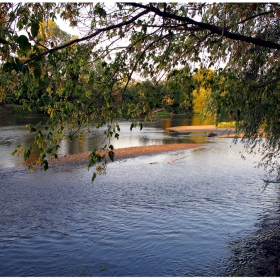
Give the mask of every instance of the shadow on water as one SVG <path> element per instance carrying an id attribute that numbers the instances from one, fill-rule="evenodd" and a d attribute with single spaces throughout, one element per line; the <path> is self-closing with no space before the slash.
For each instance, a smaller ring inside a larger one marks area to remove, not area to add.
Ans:
<path id="1" fill-rule="evenodd" d="M 279 199 L 274 204 L 273 210 L 268 210 L 260 215 L 256 224 L 257 230 L 245 238 L 236 239 L 233 241 L 229 242 L 229 247 L 231 254 L 229 259 L 230 261 L 225 275 L 228 276 L 263 277 L 280 277 L 280 203 L 279 205 L 280 197 L 280 183 L 275 187 L 275 191 Z M 271 184 L 265 188 L 274 188 Z"/>

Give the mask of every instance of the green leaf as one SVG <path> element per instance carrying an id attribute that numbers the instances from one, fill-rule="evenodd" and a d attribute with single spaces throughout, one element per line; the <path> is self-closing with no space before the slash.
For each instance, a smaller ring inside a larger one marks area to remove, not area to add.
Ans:
<path id="1" fill-rule="evenodd" d="M 18 29 L 21 30 L 23 28 L 23 24 L 20 20 L 17 24 Z"/>
<path id="2" fill-rule="evenodd" d="M 8 62 L 4 64 L 3 67 L 3 71 L 10 71 L 14 68 L 13 67 L 12 63 Z"/>
<path id="3" fill-rule="evenodd" d="M 45 160 L 44 159 L 43 164 L 44 171 L 48 170 L 48 162 L 49 161 Z"/>
<path id="4" fill-rule="evenodd" d="M 39 68 L 35 68 L 34 71 L 34 77 L 39 80 L 41 76 L 41 69 Z"/>
<path id="5" fill-rule="evenodd" d="M 131 132 L 134 126 L 134 123 L 131 123 L 130 130 Z"/>
<path id="6" fill-rule="evenodd" d="M 29 43 L 28 38 L 24 35 L 20 35 L 17 40 L 17 44 L 18 43 L 21 50 L 23 51 L 27 51 L 31 48 L 31 44 Z"/>
<path id="7" fill-rule="evenodd" d="M 27 65 L 22 65 L 22 69 L 21 69 L 23 73 L 28 73 L 29 71 L 29 69 Z"/>
<path id="8" fill-rule="evenodd" d="M 109 157 L 111 160 L 112 161 L 114 161 L 114 157 L 115 153 L 113 151 L 109 151 L 108 153 Z"/>
<path id="9" fill-rule="evenodd" d="M 39 29 L 39 23 L 34 21 L 32 21 L 31 28 L 31 33 L 33 37 L 36 37 L 38 33 Z"/>
<path id="10" fill-rule="evenodd" d="M 0 43 L 5 44 L 9 44 L 9 42 L 2 38 L 0 38 Z"/>
<path id="11" fill-rule="evenodd" d="M 22 69 L 22 65 L 21 61 L 17 58 L 15 58 L 15 63 L 13 63 L 13 68 L 18 72 L 20 72 Z"/>
<path id="12" fill-rule="evenodd" d="M 30 156 L 32 151 L 32 147 L 29 148 L 24 151 L 24 161 L 26 161 Z"/>
<path id="13" fill-rule="evenodd" d="M 97 4 L 96 4 L 94 9 L 94 13 L 100 15 L 100 17 L 101 17 L 105 18 L 106 16 L 106 11 L 101 7 L 99 3 Z"/>
<path id="14" fill-rule="evenodd" d="M 94 171 L 92 178 L 92 183 L 94 181 L 97 175 Z"/>

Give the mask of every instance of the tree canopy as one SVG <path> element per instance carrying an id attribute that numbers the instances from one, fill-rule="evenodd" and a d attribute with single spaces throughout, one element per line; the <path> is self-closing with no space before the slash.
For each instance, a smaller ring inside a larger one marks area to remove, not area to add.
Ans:
<path id="1" fill-rule="evenodd" d="M 236 122 L 236 130 L 244 133 L 244 142 L 249 151 L 253 151 L 261 143 L 260 151 L 264 157 L 260 164 L 275 169 L 280 173 L 278 162 L 280 152 L 279 67 L 279 33 L 280 5 L 275 3 L 117 3 L 109 5 L 102 3 L 0 3 L 0 50 L 1 76 L 5 75 L 5 84 L 29 110 L 35 106 L 50 115 L 49 123 L 43 128 L 30 126 L 30 130 L 34 132 L 34 143 L 40 147 L 41 155 L 38 162 L 48 169 L 47 155 L 57 156 L 57 149 L 62 138 L 78 135 L 81 126 L 89 123 L 93 117 L 100 121 L 99 126 L 106 124 L 108 128 L 106 132 L 108 139 L 119 136 L 118 118 L 132 119 L 132 127 L 135 126 L 140 115 L 151 113 L 151 107 L 146 99 L 138 99 L 142 102 L 127 102 L 126 93 L 135 78 L 148 79 L 154 83 L 164 80 L 172 70 L 188 68 L 191 72 L 196 67 L 213 69 L 218 79 L 210 79 L 202 86 L 211 92 L 212 103 L 218 123 L 231 116 Z M 78 27 L 81 32 L 79 37 L 70 37 L 49 24 L 59 17 L 66 21 L 70 27 Z M 89 167 L 98 163 L 106 163 L 106 158 L 93 151 L 90 158 Z M 109 157 L 113 160 L 113 146 L 108 142 Z M 6 91 L 0 90 L 0 99 L 5 98 Z M 24 156 L 28 157 L 31 150 L 26 150 Z M 98 165 L 97 171 L 104 171 L 103 167 Z M 186 95 L 186 107 L 190 98 Z"/>

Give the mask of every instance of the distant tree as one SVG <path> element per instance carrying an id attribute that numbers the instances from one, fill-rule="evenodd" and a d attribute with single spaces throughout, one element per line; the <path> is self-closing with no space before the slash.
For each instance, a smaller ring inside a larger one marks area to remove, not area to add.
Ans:
<path id="1" fill-rule="evenodd" d="M 172 112 L 179 113 L 184 113 L 192 111 L 192 98 L 191 93 L 194 87 L 192 75 L 189 67 L 185 66 L 184 68 L 172 70 L 167 76 L 167 91 L 165 99 L 165 104 L 171 108 Z"/>
<path id="2" fill-rule="evenodd" d="M 215 78 L 215 74 L 213 70 L 209 69 L 205 69 L 201 68 L 202 69 L 198 69 L 196 73 L 194 73 L 193 78 L 194 88 L 195 88 L 192 93 L 193 99 L 193 109 L 195 113 L 201 113 L 207 115 L 207 109 L 209 106 L 207 103 L 213 102 L 210 99 L 210 98 L 212 94 L 212 89 Z"/>

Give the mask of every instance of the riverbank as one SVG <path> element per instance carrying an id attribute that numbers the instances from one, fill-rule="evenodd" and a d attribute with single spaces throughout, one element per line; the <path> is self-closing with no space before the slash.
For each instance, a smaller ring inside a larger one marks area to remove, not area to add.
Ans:
<path id="1" fill-rule="evenodd" d="M 234 132 L 235 132 L 235 129 L 233 128 L 221 128 L 214 125 L 201 125 L 199 126 L 179 126 L 167 128 L 170 131 L 181 133 L 201 132 L 205 132 L 210 134 L 208 135 L 214 135 L 220 138 L 228 138 L 243 137 L 243 134 L 236 135 Z"/>
<path id="2" fill-rule="evenodd" d="M 200 147 L 205 144 L 187 143 L 173 143 L 175 144 L 155 145 L 143 146 L 124 148 L 116 149 L 114 150 L 115 156 L 115 160 L 122 160 L 127 158 L 131 158 L 141 156 L 156 154 L 161 153 L 181 150 L 192 149 Z M 55 165 L 71 164 L 76 165 L 83 165 L 87 163 L 90 152 L 85 152 L 87 153 L 82 153 L 64 156 L 59 157 L 58 159 L 54 159 L 50 161 L 50 166 Z"/>

